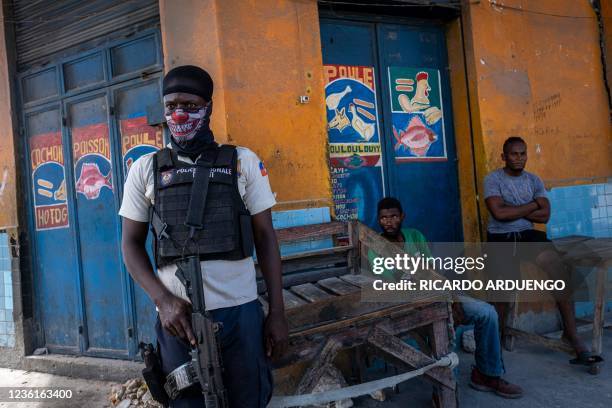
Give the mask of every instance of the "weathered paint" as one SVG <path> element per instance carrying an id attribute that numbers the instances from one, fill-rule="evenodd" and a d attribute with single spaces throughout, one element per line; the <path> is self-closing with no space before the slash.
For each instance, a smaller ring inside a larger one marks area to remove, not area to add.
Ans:
<path id="1" fill-rule="evenodd" d="M 601 14 L 603 22 L 604 28 L 604 51 L 606 63 L 606 69 L 608 85 L 612 82 L 612 0 L 601 0 Z M 612 89 L 608 90 L 612 92 Z"/>
<path id="2" fill-rule="evenodd" d="M 160 0 L 160 7 L 166 70 L 176 65 L 190 63 L 201 65 L 209 71 L 215 81 L 214 111 L 212 125 L 218 140 L 248 146 L 261 157 L 269 171 L 272 187 L 279 203 L 275 210 L 326 205 L 331 205 L 331 187 L 327 162 L 325 102 L 317 4 L 316 0 L 302 1 L 277 0 L 243 1 L 178 1 Z M 310 101 L 305 104 L 298 103 L 301 95 L 309 96 Z"/>
<path id="3" fill-rule="evenodd" d="M 513 134 L 524 136 L 529 146 L 530 159 L 528 169 L 540 175 L 549 186 L 567 184 L 604 177 L 611 174 L 610 127 L 607 97 L 604 87 L 597 22 L 592 8 L 587 0 L 540 0 L 542 1 L 504 2 L 511 7 L 522 7 L 523 11 L 493 6 L 488 2 L 470 3 L 466 10 L 467 30 L 466 40 L 470 49 L 468 60 L 469 82 L 475 91 L 472 96 L 473 121 L 480 125 L 475 129 L 475 137 L 481 140 L 485 155 L 484 169 L 478 165 L 480 182 L 484 175 L 482 170 L 489 171 L 501 165 L 500 153 L 503 140 Z M 583 18 L 560 17 L 533 13 L 524 10 L 568 16 L 575 16 Z"/>
<path id="4" fill-rule="evenodd" d="M 4 62 L 0 64 L 0 100 L 4 101 L 0 106 L 0 118 L 3 124 L 0 128 L 0 229 L 4 229 L 18 226 L 17 213 L 16 176 L 14 134 L 14 127 L 13 118 L 11 114 L 11 85 L 9 64 L 6 63 L 8 56 L 5 30 L 0 30 L 0 61 Z M 0 21 L 4 19 L 3 15 L 4 11 L 0 9 Z"/>
<path id="5" fill-rule="evenodd" d="M 177 66 L 190 64 L 200 66 L 206 69 L 214 79 L 214 112 L 211 118 L 211 126 L 219 141 L 226 141 L 227 124 L 225 100 L 224 78 L 222 74 L 220 32 L 217 14 L 216 0 L 159 0 L 164 68 L 166 72 Z"/>
<path id="6" fill-rule="evenodd" d="M 458 20 L 448 24 L 447 34 L 455 123 L 464 232 L 466 239 L 478 239 L 478 206 L 474 198 L 485 174 L 502 164 L 499 156 L 501 144 L 510 134 L 522 134 L 530 145 L 529 169 L 544 178 L 548 187 L 600 180 L 611 173 L 609 142 L 610 130 L 600 57 L 598 31 L 594 13 L 588 1 L 546 1 L 507 2 L 506 4 L 540 12 L 587 17 L 579 19 L 548 16 L 492 6 L 489 2 L 473 3 L 463 10 L 468 84 L 466 88 L 460 24 Z M 315 1 L 268 0 L 256 2 L 220 1 L 195 2 L 191 1 L 170 2 L 162 0 L 160 4 L 166 68 L 185 63 L 198 63 L 210 70 L 216 80 L 214 126 L 219 140 L 247 145 L 261 155 L 270 171 L 272 184 L 279 202 L 289 208 L 312 206 L 317 199 L 327 203 L 331 197 L 325 145 L 325 124 L 317 7 Z M 300 94 L 310 95 L 310 104 L 300 105 L 297 101 Z M 609 13 L 610 0 L 602 1 L 604 19 Z M 480 214 L 485 217 L 484 203 L 480 202 Z"/>
<path id="7" fill-rule="evenodd" d="M 502 165 L 500 154 L 503 141 L 510 135 L 520 135 L 527 141 L 529 158 L 527 169 L 541 176 L 548 187 L 604 181 L 612 174 L 611 133 L 607 96 L 604 84 L 596 16 L 587 0 L 527 0 L 503 2 L 508 6 L 522 8 L 523 11 L 493 6 L 488 2 L 470 3 L 463 11 L 469 95 L 477 178 L 480 190 L 486 173 Z M 554 309 L 554 302 L 543 304 L 519 303 L 519 313 L 529 312 L 540 313 Z M 486 228 L 487 213 L 481 191 L 480 198 L 482 229 Z M 526 12 L 525 10 L 568 16 L 577 16 L 586 18 L 559 17 Z"/>
<path id="8" fill-rule="evenodd" d="M 457 19 L 448 25 L 446 35 L 450 78 L 452 93 L 452 103 L 453 117 L 458 163 L 458 172 L 464 240 L 468 242 L 476 242 L 481 241 L 479 225 L 477 194 L 474 166 L 474 155 L 472 145 L 472 132 L 469 113 L 468 100 L 468 92 L 466 80 L 465 60 L 462 43 L 461 21 Z"/>

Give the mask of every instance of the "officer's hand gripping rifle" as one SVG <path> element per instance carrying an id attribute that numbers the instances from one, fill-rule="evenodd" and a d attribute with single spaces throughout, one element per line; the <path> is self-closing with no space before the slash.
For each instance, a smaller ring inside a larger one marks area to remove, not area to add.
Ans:
<path id="1" fill-rule="evenodd" d="M 216 336 L 220 323 L 214 323 L 209 312 L 205 311 L 205 301 L 202 280 L 200 261 L 198 256 L 190 256 L 177 261 L 176 275 L 184 285 L 192 305 L 192 326 L 196 341 L 196 345 L 191 348 L 191 374 L 195 371 L 203 392 L 206 408 L 228 408 L 226 392 L 222 380 L 222 368 L 219 348 Z"/>

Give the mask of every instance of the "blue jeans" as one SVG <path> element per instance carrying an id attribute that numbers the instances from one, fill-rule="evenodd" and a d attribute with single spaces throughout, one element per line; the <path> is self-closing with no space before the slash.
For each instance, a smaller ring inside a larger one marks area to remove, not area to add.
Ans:
<path id="1" fill-rule="evenodd" d="M 474 325 L 474 336 L 476 345 L 475 354 L 476 368 L 483 374 L 490 376 L 500 376 L 505 372 L 504 367 L 501 348 L 498 316 L 494 307 L 488 303 L 465 296 L 461 296 L 460 298 L 463 309 L 464 320 L 463 324 Z"/>
<path id="2" fill-rule="evenodd" d="M 263 344 L 263 329 L 264 315 L 259 301 L 255 300 L 242 305 L 218 309 L 211 311 L 213 321 L 223 323 L 217 338 L 220 346 L 223 369 L 223 380 L 230 408 L 265 408 L 271 398 L 273 383 L 270 363 L 265 355 Z M 158 317 L 156 325 L 156 332 L 162 364 L 162 371 L 166 375 L 179 366 L 190 360 L 190 348 L 188 344 L 179 338 L 173 336 L 162 328 Z M 199 384 L 183 391 L 179 397 L 171 402 L 170 406 L 174 408 L 199 408 L 204 406 L 204 402 Z"/>

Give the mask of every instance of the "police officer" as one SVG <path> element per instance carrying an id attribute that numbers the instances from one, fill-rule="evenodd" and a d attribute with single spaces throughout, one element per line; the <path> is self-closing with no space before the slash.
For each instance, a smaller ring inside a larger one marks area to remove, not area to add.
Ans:
<path id="1" fill-rule="evenodd" d="M 247 148 L 216 144 L 209 125 L 212 108 L 213 81 L 207 72 L 196 66 L 180 66 L 169 71 L 163 80 L 163 98 L 167 123 L 172 138 L 168 146 L 156 153 L 144 155 L 131 166 L 125 185 L 123 200 L 119 214 L 123 217 L 122 247 L 125 263 L 131 275 L 154 302 L 158 311 L 156 330 L 164 375 L 190 360 L 189 343 L 196 344 L 190 321 L 190 304 L 184 287 L 175 275 L 177 258 L 187 255 L 198 255 L 201 260 L 206 309 L 211 311 L 213 321 L 221 323 L 218 338 L 224 370 L 223 378 L 230 407 L 266 407 L 272 393 L 272 381 L 269 359 L 281 355 L 287 347 L 288 328 L 284 313 L 281 280 L 281 265 L 277 242 L 271 219 L 271 208 L 275 203 L 265 167 L 256 154 Z M 190 210 L 191 186 L 194 181 L 195 163 L 204 160 L 212 167 L 205 200 L 203 226 L 193 234 L 186 231 L 185 221 Z M 269 312 L 265 319 L 257 297 L 256 275 L 252 255 L 253 243 L 269 295 Z M 170 404 L 174 407 L 202 407 L 203 401 L 199 385 L 193 385 Z M 145 246 L 150 221 L 155 231 L 154 250 L 158 274 L 154 273 Z"/>

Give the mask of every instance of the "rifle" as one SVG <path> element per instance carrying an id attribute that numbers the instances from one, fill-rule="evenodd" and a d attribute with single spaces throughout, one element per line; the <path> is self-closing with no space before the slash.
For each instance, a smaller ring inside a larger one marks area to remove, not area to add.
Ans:
<path id="1" fill-rule="evenodd" d="M 191 361 L 182 365 L 170 373 L 164 386 L 170 398 L 175 399 L 183 389 L 189 387 L 197 381 L 201 386 L 206 408 L 229 408 L 226 392 L 222 380 L 222 368 L 220 354 L 220 349 L 217 342 L 216 334 L 220 327 L 220 323 L 214 323 L 209 312 L 205 311 L 205 302 L 202 281 L 200 261 L 198 256 L 190 256 L 178 260 L 176 275 L 184 285 L 192 305 L 192 328 L 197 341 L 190 351 Z"/>

